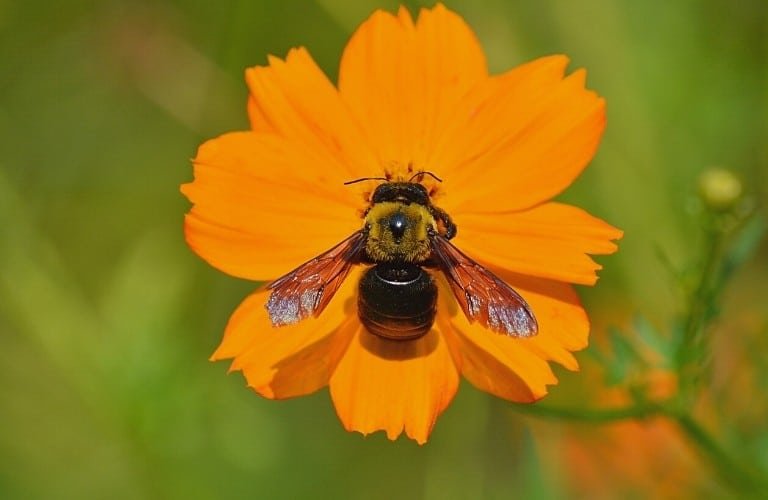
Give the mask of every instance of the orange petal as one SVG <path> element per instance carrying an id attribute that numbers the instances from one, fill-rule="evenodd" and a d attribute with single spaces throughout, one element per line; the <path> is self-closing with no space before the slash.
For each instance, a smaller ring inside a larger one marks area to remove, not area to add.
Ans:
<path id="1" fill-rule="evenodd" d="M 428 170 L 427 159 L 441 128 L 446 126 L 447 118 L 461 98 L 476 82 L 487 77 L 485 58 L 477 39 L 461 17 L 439 4 L 432 9 L 422 9 L 415 25 L 407 9 L 401 8 L 397 16 L 381 11 L 376 12 L 358 28 L 346 47 L 341 62 L 339 78 L 339 87 L 341 95 L 375 147 L 390 173 L 399 174 L 411 163 L 414 170 Z"/>
<path id="2" fill-rule="evenodd" d="M 381 430 L 385 431 L 388 438 L 394 440 L 404 431 L 407 436 L 421 444 L 425 443 L 438 417 L 451 401 L 458 388 L 458 371 L 441 332 L 434 328 L 422 338 L 412 341 L 394 341 L 382 339 L 369 333 L 360 327 L 346 352 L 343 356 L 330 380 L 330 391 L 338 414 L 346 429 L 366 434 Z"/>
<path id="3" fill-rule="evenodd" d="M 215 360 L 234 358 L 230 371 L 241 370 L 250 386 L 263 396 L 274 399 L 280 399 L 303 395 L 313 392 L 326 385 L 339 357 L 351 338 L 351 330 L 357 323 L 352 297 L 355 292 L 359 273 L 355 272 L 345 283 L 319 318 L 310 318 L 299 323 L 276 328 L 272 326 L 264 306 L 269 295 L 269 290 L 258 291 L 247 298 L 237 309 L 228 323 L 222 343 L 210 359 Z"/>
<path id="4" fill-rule="evenodd" d="M 182 191 L 194 205 L 185 221 L 185 232 L 188 243 L 202 258 L 223 271 L 244 278 L 259 280 L 276 278 L 309 259 L 330 248 L 361 227 L 358 211 L 363 205 L 358 193 L 343 184 L 345 177 L 333 162 L 322 161 L 300 146 L 279 137 L 249 132 L 227 134 L 202 144 L 195 160 L 195 181 L 182 186 Z"/>
<path id="5" fill-rule="evenodd" d="M 455 113 L 438 141 L 433 162 L 441 175 L 450 178 L 460 173 L 456 170 L 464 168 L 473 161 L 492 151 L 522 127 L 539 111 L 540 106 L 550 98 L 553 90 L 562 80 L 569 59 L 563 55 L 554 55 L 537 59 L 513 68 L 501 75 L 488 78 L 467 93 L 456 108 Z"/>
<path id="6" fill-rule="evenodd" d="M 547 394 L 547 385 L 558 383 L 548 364 L 542 357 L 521 345 L 521 339 L 516 339 L 493 332 L 476 323 L 470 324 L 461 312 L 449 321 L 444 318 L 440 319 L 441 328 L 445 333 L 446 340 L 453 346 L 453 351 L 460 354 L 461 373 L 471 383 L 479 389 L 508 400 L 518 402 L 531 402 L 539 399 Z"/>
<path id="7" fill-rule="evenodd" d="M 497 275 L 518 291 L 529 304 L 539 324 L 539 333 L 535 336 L 519 340 L 520 344 L 535 355 L 560 364 L 570 370 L 578 370 L 578 363 L 571 353 L 587 348 L 590 326 L 588 317 L 573 286 L 569 284 L 522 275 L 496 269 Z"/>
<path id="8" fill-rule="evenodd" d="M 502 398 L 517 402 L 533 402 L 547 394 L 547 386 L 558 382 L 546 361 L 554 361 L 571 370 L 578 370 L 578 363 L 570 352 L 586 348 L 589 329 L 588 319 L 572 286 L 567 284 L 500 271 L 496 271 L 501 278 L 516 289 L 530 305 L 538 322 L 539 330 L 537 336 L 525 338 L 514 338 L 493 332 L 476 323 L 469 323 L 465 316 L 456 308 L 444 279 L 439 279 L 441 298 L 439 320 L 461 368 L 462 375 L 478 388 Z"/>
<path id="9" fill-rule="evenodd" d="M 567 60 L 560 55 L 535 61 L 477 89 L 482 96 L 480 104 L 475 107 L 458 106 L 465 116 L 455 118 L 454 132 L 441 139 L 441 155 L 436 161 L 444 166 L 437 170 L 445 177 L 440 189 L 446 196 L 439 204 L 450 213 L 489 213 L 524 209 L 548 200 L 562 191 L 579 175 L 593 157 L 605 126 L 605 100 L 584 88 L 585 72 L 581 69 L 563 79 L 559 79 Z"/>
<path id="10" fill-rule="evenodd" d="M 609 254 L 616 251 L 617 245 L 611 241 L 622 237 L 623 232 L 573 206 L 557 203 L 547 203 L 522 212 L 486 215 L 463 214 L 454 217 L 459 229 L 454 243 L 470 256 L 485 263 L 519 273 L 573 283 L 594 284 L 597 279 L 595 271 L 602 268 L 586 254 Z"/>
<path id="11" fill-rule="evenodd" d="M 250 92 L 248 107 L 253 131 L 277 133 L 298 143 L 304 149 L 311 148 L 317 156 L 331 156 L 337 161 L 341 172 L 345 173 L 346 180 L 373 174 L 378 168 L 379 162 L 363 137 L 362 132 L 342 102 L 336 89 L 304 48 L 290 50 L 285 61 L 275 57 L 269 57 L 269 66 L 250 67 L 245 73 Z"/>

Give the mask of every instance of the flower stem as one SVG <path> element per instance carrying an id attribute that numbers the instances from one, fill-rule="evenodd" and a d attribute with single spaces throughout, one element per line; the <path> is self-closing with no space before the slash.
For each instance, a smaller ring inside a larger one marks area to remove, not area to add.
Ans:
<path id="1" fill-rule="evenodd" d="M 768 493 L 768 482 L 762 477 L 735 460 L 722 448 L 702 426 L 687 413 L 680 413 L 675 415 L 670 415 L 688 440 L 692 444 L 705 456 L 713 468 L 727 484 L 735 490 L 745 493 L 762 494 Z"/>
<path id="2" fill-rule="evenodd" d="M 683 337 L 678 345 L 675 357 L 679 379 L 679 388 L 678 401 L 685 407 L 689 407 L 695 399 L 698 391 L 698 383 L 705 369 L 703 365 L 706 341 L 704 334 L 709 322 L 713 318 L 716 308 L 714 303 L 721 275 L 719 268 L 722 258 L 725 236 L 722 232 L 714 228 L 711 223 L 707 233 L 707 246 L 701 270 L 696 285 L 689 295 L 689 303 L 683 329 Z"/>

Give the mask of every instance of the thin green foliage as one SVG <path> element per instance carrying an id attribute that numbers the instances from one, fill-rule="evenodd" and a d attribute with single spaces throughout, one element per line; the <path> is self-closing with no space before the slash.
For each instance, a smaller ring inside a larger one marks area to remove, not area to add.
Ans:
<path id="1" fill-rule="evenodd" d="M 731 278 L 738 269 L 754 256 L 768 229 L 763 214 L 743 207 L 750 204 L 749 200 L 742 200 L 726 212 L 719 207 L 700 212 L 703 234 L 700 260 L 683 273 L 671 272 L 672 277 L 693 276 L 691 280 L 675 280 L 667 286 L 679 286 L 686 292 L 681 314 L 672 320 L 667 332 L 655 327 L 642 315 L 637 315 L 628 330 L 609 328 L 607 345 L 593 351 L 603 368 L 606 386 L 625 387 L 633 402 L 629 405 L 602 409 L 541 405 L 533 406 L 515 406 L 518 411 L 538 416 L 600 424 L 626 420 L 642 420 L 651 417 L 665 418 L 675 423 L 685 437 L 711 465 L 713 469 L 730 489 L 741 494 L 768 494 L 768 472 L 759 456 L 748 456 L 740 449 L 724 443 L 709 431 L 693 411 L 711 379 L 712 351 L 711 336 L 715 334 L 716 324 L 721 308 L 720 302 Z M 651 369 L 669 370 L 678 382 L 674 395 L 659 399 L 650 394 L 650 389 L 636 379 Z M 724 430 L 725 435 L 738 434 L 738 427 Z M 765 365 L 764 360 L 752 358 L 759 365 Z"/>

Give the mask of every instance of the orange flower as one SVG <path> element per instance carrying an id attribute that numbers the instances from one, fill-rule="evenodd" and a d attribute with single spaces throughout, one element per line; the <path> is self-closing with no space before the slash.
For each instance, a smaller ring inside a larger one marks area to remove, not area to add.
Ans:
<path id="1" fill-rule="evenodd" d="M 344 182 L 363 177 L 384 177 L 405 182 L 421 170 L 434 173 L 442 182 L 422 176 L 432 202 L 450 215 L 459 229 L 453 244 L 494 272 L 524 296 L 538 320 L 538 334 L 524 339 L 498 334 L 464 317 L 442 273 L 434 273 L 438 288 L 437 316 L 429 332 L 414 340 L 388 340 L 369 333 L 358 318 L 356 297 L 363 266 L 355 266 L 321 315 L 274 329 L 265 306 L 271 290 L 261 288 L 244 301 L 230 319 L 223 340 L 211 359 L 234 359 L 231 369 L 242 371 L 250 387 L 266 398 L 282 399 L 307 394 L 327 386 L 344 427 L 365 434 L 383 429 L 391 440 L 404 433 L 424 444 L 437 418 L 456 394 L 460 374 L 480 389 L 511 401 L 532 402 L 542 397 L 556 380 L 547 361 L 555 361 L 574 371 L 578 366 L 571 352 L 586 347 L 589 322 L 570 283 L 595 284 L 598 266 L 587 254 L 611 254 L 622 232 L 575 207 L 547 201 L 565 189 L 591 160 L 604 129 L 604 100 L 584 88 L 584 70 L 565 76 L 566 56 L 543 57 L 498 76 L 489 76 L 484 55 L 475 36 L 459 16 L 440 5 L 421 12 L 416 23 L 404 7 L 395 15 L 377 11 L 352 35 L 341 60 L 338 88 L 332 85 L 304 48 L 291 50 L 284 61 L 270 56 L 268 66 L 248 69 L 250 131 L 229 133 L 202 144 L 194 162 L 195 180 L 181 189 L 194 205 L 185 220 L 185 234 L 190 247 L 213 266 L 235 276 L 258 281 L 276 279 L 360 230 L 375 184 L 370 181 L 344 186 Z"/>

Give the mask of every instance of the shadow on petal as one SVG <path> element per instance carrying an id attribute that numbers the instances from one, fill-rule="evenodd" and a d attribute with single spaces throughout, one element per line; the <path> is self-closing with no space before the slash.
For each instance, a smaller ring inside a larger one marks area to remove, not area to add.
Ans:
<path id="1" fill-rule="evenodd" d="M 308 394 L 316 391 L 326 386 L 341 357 L 346 350 L 352 337 L 358 326 L 357 321 L 347 320 L 334 332 L 329 334 L 274 364 L 271 368 L 275 370 L 271 381 L 264 387 L 256 388 L 262 395 L 276 399 L 284 399 Z"/>
<path id="2" fill-rule="evenodd" d="M 489 330 L 479 329 L 469 332 L 464 332 L 446 321 L 441 329 L 454 350 L 459 352 L 461 373 L 472 385 L 481 390 L 510 401 L 525 403 L 533 402 L 545 396 L 547 392 L 545 385 L 557 383 L 547 366 L 539 358 L 528 366 L 515 362 L 515 358 L 519 359 L 519 352 L 497 347 L 491 340 L 504 340 L 509 343 L 512 339 Z M 471 341 L 472 336 L 476 341 Z M 522 373 L 527 372 L 527 377 Z"/>
<path id="3" fill-rule="evenodd" d="M 370 333 L 365 330 L 361 333 L 360 340 L 362 347 L 371 353 L 384 359 L 398 361 L 406 360 L 429 355 L 436 349 L 438 343 L 438 339 L 437 335 L 426 335 L 418 339 L 406 340 L 392 340 L 383 338 Z"/>

